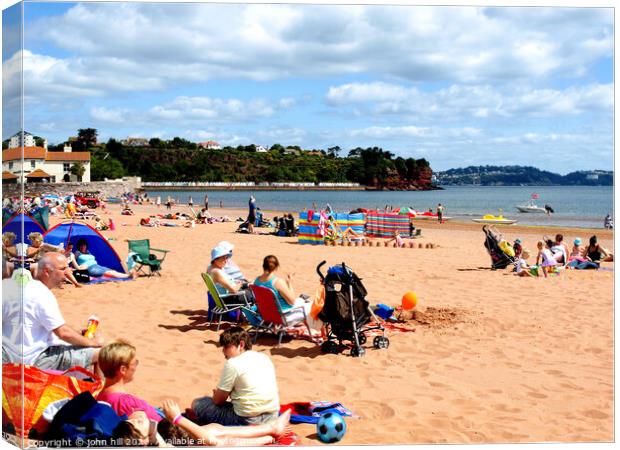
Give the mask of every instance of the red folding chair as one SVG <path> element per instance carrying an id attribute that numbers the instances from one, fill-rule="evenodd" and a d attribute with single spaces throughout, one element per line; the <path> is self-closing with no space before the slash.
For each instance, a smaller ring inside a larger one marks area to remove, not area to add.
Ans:
<path id="1" fill-rule="evenodd" d="M 265 287 L 252 284 L 250 287 L 254 293 L 255 301 L 261 320 L 259 324 L 253 327 L 254 335 L 254 341 L 256 343 L 259 333 L 263 334 L 269 332 L 278 335 L 278 346 L 280 345 L 283 335 L 287 334 L 286 329 L 302 323 L 307 327 L 309 336 L 312 336 L 310 328 L 307 321 L 307 317 L 303 306 L 292 308 L 284 312 L 273 290 Z M 298 310 L 302 313 L 296 320 L 292 318 Z"/>

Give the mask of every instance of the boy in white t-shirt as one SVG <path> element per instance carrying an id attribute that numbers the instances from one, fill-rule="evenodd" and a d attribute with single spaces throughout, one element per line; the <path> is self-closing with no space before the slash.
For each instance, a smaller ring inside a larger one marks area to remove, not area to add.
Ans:
<path id="1" fill-rule="evenodd" d="M 240 327 L 232 327 L 220 334 L 220 344 L 226 360 L 218 385 L 213 391 L 213 396 L 198 398 L 192 402 L 192 408 L 198 424 L 217 423 L 224 425 L 245 425 L 265 423 L 277 418 L 279 409 L 279 396 L 274 367 L 269 357 L 263 353 L 256 352 L 251 350 L 252 344 L 248 333 Z"/>

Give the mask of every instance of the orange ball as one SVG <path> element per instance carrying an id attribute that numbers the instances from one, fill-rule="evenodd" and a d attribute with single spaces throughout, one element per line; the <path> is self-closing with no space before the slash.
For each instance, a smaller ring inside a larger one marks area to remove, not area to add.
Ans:
<path id="1" fill-rule="evenodd" d="M 414 292 L 410 291 L 406 292 L 402 298 L 402 302 L 401 302 L 403 310 L 411 310 L 415 308 L 417 304 L 417 296 Z"/>

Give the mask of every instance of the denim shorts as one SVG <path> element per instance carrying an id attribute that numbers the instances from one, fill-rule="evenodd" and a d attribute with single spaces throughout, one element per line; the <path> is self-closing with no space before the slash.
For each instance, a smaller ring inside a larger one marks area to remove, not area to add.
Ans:
<path id="1" fill-rule="evenodd" d="M 103 276 L 106 272 L 110 270 L 109 268 L 96 264 L 92 264 L 87 268 L 88 272 L 88 274 L 92 277 L 99 277 Z"/>

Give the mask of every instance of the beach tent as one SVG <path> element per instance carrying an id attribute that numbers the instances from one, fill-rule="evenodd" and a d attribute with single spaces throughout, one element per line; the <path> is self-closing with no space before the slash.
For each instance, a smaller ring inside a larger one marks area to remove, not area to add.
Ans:
<path id="1" fill-rule="evenodd" d="M 393 237 L 395 231 L 407 235 L 409 234 L 409 219 L 408 215 L 392 214 L 373 212 L 368 212 L 366 220 L 366 235 L 372 237 L 385 238 L 389 238 Z"/>
<path id="2" fill-rule="evenodd" d="M 53 227 L 44 234 L 44 242 L 54 245 L 62 244 L 66 247 L 69 241 L 74 244 L 74 250 L 77 250 L 77 243 L 79 239 L 85 239 L 88 245 L 89 252 L 95 256 L 98 264 L 120 272 L 126 272 L 119 256 L 104 236 L 88 224 L 76 222 L 64 222 Z"/>
<path id="3" fill-rule="evenodd" d="M 16 237 L 16 243 L 22 242 L 22 237 L 23 235 L 23 242 L 30 245 L 31 243 L 27 236 L 32 232 L 39 232 L 42 234 L 46 233 L 44 227 L 30 215 L 26 213 L 16 213 L 2 226 L 2 233 L 9 232 L 15 233 Z M 22 235 L 22 222 L 23 224 L 23 228 L 24 234 Z"/>
<path id="4" fill-rule="evenodd" d="M 298 243 L 303 244 L 308 244 L 319 245 L 324 244 L 324 237 L 320 234 L 318 224 L 319 226 L 320 212 L 314 212 L 310 218 L 308 216 L 309 213 L 304 211 L 299 214 L 299 222 Z M 362 234 L 364 233 L 365 218 L 363 213 L 348 214 L 346 213 L 331 213 L 333 225 L 338 228 L 341 233 L 349 227 L 357 233 Z"/>

